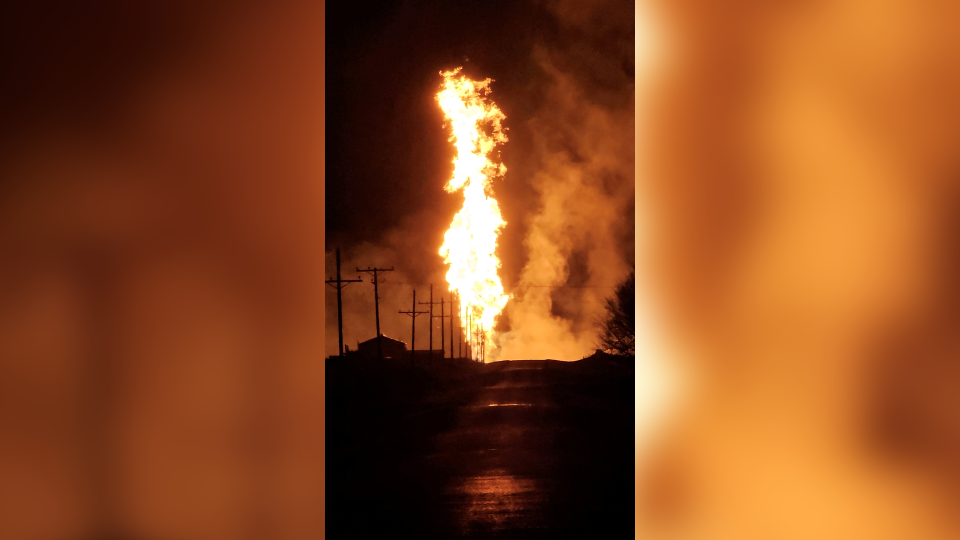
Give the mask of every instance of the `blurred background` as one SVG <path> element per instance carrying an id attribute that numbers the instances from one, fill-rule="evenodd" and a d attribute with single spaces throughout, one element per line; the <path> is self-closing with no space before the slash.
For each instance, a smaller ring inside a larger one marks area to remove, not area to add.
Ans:
<path id="1" fill-rule="evenodd" d="M 889 0 L 666 2 L 638 2 L 637 27 L 638 70 L 637 146 L 638 202 L 638 274 L 645 275 L 637 306 L 656 314 L 656 340 L 670 351 L 659 379 L 637 377 L 637 535 L 644 538 L 727 539 L 957 538 L 960 534 L 960 355 L 957 302 L 958 217 L 960 43 L 955 30 L 959 6 L 953 2 Z M 668 380 L 671 390 L 653 415 L 641 384 L 661 390 Z"/>
<path id="2" fill-rule="evenodd" d="M 15 2 L 2 16 L 0 165 L 0 529 L 3 539 L 245 539 L 322 537 L 323 411 L 323 167 L 324 4 L 307 2 L 216 2 L 94 0 L 90 2 Z"/>

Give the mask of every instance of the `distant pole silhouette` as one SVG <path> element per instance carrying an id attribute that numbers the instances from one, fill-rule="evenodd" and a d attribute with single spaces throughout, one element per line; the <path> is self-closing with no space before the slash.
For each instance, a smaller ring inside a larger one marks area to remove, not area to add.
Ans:
<path id="1" fill-rule="evenodd" d="M 379 319 L 379 305 L 378 284 L 379 272 L 393 271 L 393 267 L 387 268 L 369 268 L 361 270 L 362 269 L 357 268 L 357 272 L 363 272 L 370 273 L 374 276 L 372 282 L 375 288 L 375 305 L 376 323 L 377 341 L 378 359 L 382 361 L 382 343 Z"/>
<path id="2" fill-rule="evenodd" d="M 430 302 L 420 302 L 420 304 L 426 305 L 430 305 L 429 328 L 429 338 L 430 342 L 429 351 L 429 356 L 432 360 L 433 355 L 432 351 L 433 343 L 432 335 L 433 325 L 433 321 L 436 317 L 433 313 L 433 306 L 439 304 L 439 302 L 434 302 L 432 293 L 433 289 L 433 285 L 431 283 L 430 288 Z"/>
<path id="3" fill-rule="evenodd" d="M 443 319 L 446 318 L 453 317 L 450 315 L 444 315 L 444 299 L 445 298 L 441 297 L 440 302 L 440 306 L 441 314 L 438 316 L 441 320 L 441 358 L 445 358 L 446 351 L 444 337 L 444 323 Z M 451 354 L 452 352 L 452 342 L 451 344 Z"/>
<path id="4" fill-rule="evenodd" d="M 355 282 L 362 282 L 362 279 L 350 280 L 345 280 L 341 279 L 340 248 L 336 247 L 336 279 L 329 279 L 324 282 L 334 287 L 337 291 L 338 323 L 339 351 L 340 358 L 344 355 L 343 334 L 342 307 L 342 296 L 341 291 L 347 284 Z"/>
<path id="5" fill-rule="evenodd" d="M 458 327 L 459 331 L 458 346 L 459 357 L 463 359 L 463 317 L 464 311 L 461 300 L 458 293 L 458 304 L 459 308 L 458 313 Z"/>
<path id="6" fill-rule="evenodd" d="M 450 347 L 451 359 L 455 358 L 454 340 L 453 339 L 454 334 L 453 330 L 454 322 L 454 300 L 455 294 L 451 291 L 450 312 Z"/>
<path id="7" fill-rule="evenodd" d="M 416 291 L 414 288 L 413 295 L 413 305 L 411 311 L 399 311 L 399 313 L 408 314 L 412 319 L 411 342 L 411 364 L 414 360 L 415 356 L 415 321 L 417 316 L 420 315 L 430 313 L 427 311 L 416 311 Z"/>
<path id="8" fill-rule="evenodd" d="M 483 326 L 481 323 L 480 330 L 480 355 L 481 363 L 485 363 L 485 331 Z"/>
<path id="9" fill-rule="evenodd" d="M 433 305 L 434 305 L 432 292 L 433 290 L 433 286 L 431 283 L 430 288 L 430 296 L 429 300 L 430 308 L 429 307 L 430 314 L 429 318 L 430 322 L 429 327 L 429 341 L 430 339 L 429 347 L 429 351 L 428 356 L 432 357 L 432 350 L 433 343 L 432 339 L 433 321 Z"/>

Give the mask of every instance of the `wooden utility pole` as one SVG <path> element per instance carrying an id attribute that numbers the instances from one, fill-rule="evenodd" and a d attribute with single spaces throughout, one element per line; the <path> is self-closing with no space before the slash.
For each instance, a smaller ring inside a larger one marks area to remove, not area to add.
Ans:
<path id="1" fill-rule="evenodd" d="M 431 283 L 430 288 L 430 302 L 420 302 L 420 304 L 426 305 L 430 306 L 429 310 L 430 314 L 429 319 L 430 322 L 429 327 L 429 338 L 430 342 L 429 351 L 429 356 L 432 360 L 432 351 L 433 341 L 432 339 L 433 321 L 436 316 L 433 313 L 433 306 L 440 303 L 438 302 L 434 303 L 432 293 L 433 289 L 433 285 Z"/>
<path id="2" fill-rule="evenodd" d="M 479 361 L 479 349 L 477 346 L 477 328 L 474 324 L 472 312 L 469 316 L 470 320 L 470 344 L 471 356 L 475 361 Z"/>
<path id="3" fill-rule="evenodd" d="M 378 277 L 380 272 L 393 271 L 393 267 L 387 268 L 375 268 L 362 269 L 357 268 L 357 272 L 365 272 L 370 273 L 374 276 L 372 282 L 375 288 L 375 306 L 377 339 L 378 359 L 382 361 L 382 344 L 379 320 L 379 306 L 378 283 Z"/>
<path id="4" fill-rule="evenodd" d="M 450 311 L 450 345 L 451 359 L 456 358 L 455 353 L 453 337 L 454 335 L 453 329 L 454 323 L 454 312 L 455 314 L 454 305 L 454 301 L 455 293 L 451 292 Z"/>
<path id="5" fill-rule="evenodd" d="M 324 282 L 332 286 L 337 290 L 338 324 L 339 350 L 339 356 L 342 357 L 344 352 L 343 341 L 342 301 L 342 296 L 341 292 L 343 288 L 350 283 L 358 282 L 362 282 L 362 279 L 350 280 L 341 279 L 340 264 L 340 250 L 338 246 L 336 249 L 336 279 L 328 279 Z"/>
<path id="6" fill-rule="evenodd" d="M 485 332 L 482 324 L 481 323 L 480 332 L 480 357 L 481 363 L 485 363 Z"/>
<path id="7" fill-rule="evenodd" d="M 411 363 L 413 363 L 415 356 L 415 321 L 417 316 L 430 313 L 427 311 L 416 311 L 416 292 L 414 288 L 413 295 L 413 305 L 411 311 L 399 311 L 399 313 L 408 314 L 412 318 L 411 341 Z"/>
<path id="8" fill-rule="evenodd" d="M 452 318 L 452 314 L 450 315 L 444 315 L 444 300 L 442 296 L 440 300 L 440 304 L 441 314 L 438 316 L 441 320 L 441 358 L 445 358 L 445 351 L 446 351 L 444 339 L 444 318 Z M 452 337 L 452 320 L 451 322 L 451 339 Z M 452 340 L 451 342 L 451 357 L 452 355 Z"/>

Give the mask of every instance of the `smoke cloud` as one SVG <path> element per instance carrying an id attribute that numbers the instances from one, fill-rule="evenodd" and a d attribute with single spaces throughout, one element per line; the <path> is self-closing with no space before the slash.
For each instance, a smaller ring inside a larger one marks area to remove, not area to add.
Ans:
<path id="1" fill-rule="evenodd" d="M 528 225 L 524 242 L 527 258 L 506 313 L 510 328 L 500 336 L 501 358 L 536 358 L 577 359 L 595 350 L 595 319 L 603 312 L 603 301 L 628 271 L 633 261 L 634 189 L 633 178 L 633 84 L 626 74 L 620 71 L 621 86 L 607 96 L 607 103 L 591 97 L 584 83 L 570 67 L 564 69 L 564 52 L 552 52 L 541 45 L 533 53 L 551 80 L 542 110 L 530 121 L 539 168 L 531 180 L 538 197 L 536 210 L 527 219 Z M 588 57 L 577 60 L 598 60 Z"/>

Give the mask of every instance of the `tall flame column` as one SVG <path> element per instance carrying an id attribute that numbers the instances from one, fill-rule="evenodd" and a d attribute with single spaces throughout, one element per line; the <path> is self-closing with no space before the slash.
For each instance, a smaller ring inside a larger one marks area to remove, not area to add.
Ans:
<path id="1" fill-rule="evenodd" d="M 460 74 L 461 67 L 441 74 L 444 78 L 442 90 L 435 96 L 449 123 L 452 132 L 450 138 L 456 149 L 454 174 L 444 187 L 449 193 L 462 192 L 464 197 L 463 205 L 446 232 L 439 253 L 450 266 L 446 276 L 450 289 L 458 294 L 463 305 L 477 326 L 494 329 L 496 319 L 503 309 L 509 298 L 504 292 L 498 273 L 500 261 L 496 254 L 497 241 L 500 231 L 505 224 L 491 186 L 492 178 L 505 175 L 506 167 L 492 160 L 491 155 L 496 146 L 508 141 L 500 122 L 506 118 L 496 105 L 485 97 L 489 93 L 492 80 L 474 81 Z M 486 339 L 491 347 L 495 347 L 490 334 Z"/>

